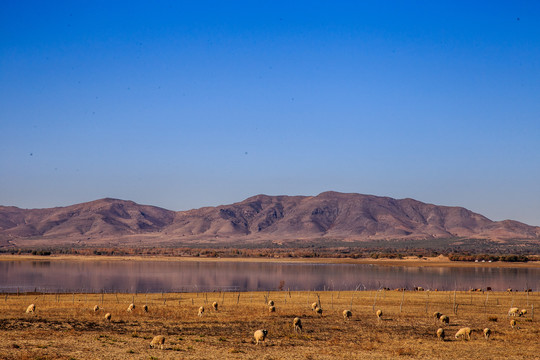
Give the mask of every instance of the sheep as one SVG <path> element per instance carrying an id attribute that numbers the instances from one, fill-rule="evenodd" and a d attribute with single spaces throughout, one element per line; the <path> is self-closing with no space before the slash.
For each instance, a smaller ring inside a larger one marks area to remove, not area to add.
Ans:
<path id="1" fill-rule="evenodd" d="M 275 306 L 269 306 L 269 312 L 272 313 L 276 311 L 276 310 Z"/>
<path id="2" fill-rule="evenodd" d="M 127 309 L 128 312 L 132 312 L 135 308 L 135 306 L 133 303 L 129 305 Z"/>
<path id="3" fill-rule="evenodd" d="M 350 320 L 350 317 L 352 317 L 352 312 L 349 310 L 344 310 L 342 314 L 343 314 L 344 320 Z"/>
<path id="4" fill-rule="evenodd" d="M 317 306 L 315 309 L 315 311 L 318 315 L 322 317 L 323 312 L 322 308 L 321 308 Z"/>
<path id="5" fill-rule="evenodd" d="M 487 328 L 486 327 L 483 331 L 484 336 L 486 340 L 489 340 L 490 337 L 492 332 L 491 329 Z"/>
<path id="6" fill-rule="evenodd" d="M 318 304 L 319 303 L 315 302 L 311 304 L 312 310 L 313 311 L 315 311 L 318 306 Z"/>
<path id="7" fill-rule="evenodd" d="M 512 329 L 513 327 L 513 329 L 517 327 L 517 323 L 515 319 L 511 319 L 513 320 L 510 320 L 510 325 Z"/>
<path id="8" fill-rule="evenodd" d="M 274 306 L 275 305 L 273 300 L 269 300 L 268 302 L 268 306 Z"/>
<path id="9" fill-rule="evenodd" d="M 521 316 L 525 316 L 527 313 L 527 309 L 522 309 L 519 313 L 520 318 Z"/>
<path id="10" fill-rule="evenodd" d="M 36 308 L 35 304 L 31 304 L 27 307 L 26 312 L 27 313 L 34 313 Z"/>
<path id="11" fill-rule="evenodd" d="M 443 314 L 439 312 L 435 312 L 434 311 L 433 316 L 435 319 L 439 319 Z"/>
<path id="12" fill-rule="evenodd" d="M 449 324 L 449 317 L 446 315 L 441 315 L 439 319 L 442 323 L 447 324 Z"/>
<path id="13" fill-rule="evenodd" d="M 518 316 L 519 314 L 519 308 L 517 307 L 514 307 L 510 308 L 508 312 L 508 316 Z"/>
<path id="14" fill-rule="evenodd" d="M 256 345 L 260 344 L 259 343 L 259 341 L 265 341 L 268 331 L 265 329 L 260 329 L 256 331 L 255 330 L 254 337 L 256 341 Z"/>
<path id="15" fill-rule="evenodd" d="M 213 309 L 216 311 L 218 311 L 218 304 L 215 300 L 212 305 Z"/>
<path id="16" fill-rule="evenodd" d="M 471 330 L 469 327 L 465 327 L 460 329 L 456 332 L 455 337 L 457 339 L 461 338 L 463 339 L 470 340 Z"/>
<path id="17" fill-rule="evenodd" d="M 203 316 L 205 310 L 203 306 L 201 306 L 198 311 L 198 316 L 201 317 Z"/>
<path id="18" fill-rule="evenodd" d="M 145 304 L 143 307 L 143 311 L 146 312 L 148 312 L 148 306 Z"/>
<path id="19" fill-rule="evenodd" d="M 295 317 L 293 320 L 293 325 L 295 333 L 296 332 L 302 332 L 302 323 L 300 318 L 299 317 Z"/>
<path id="20" fill-rule="evenodd" d="M 382 310 L 378 309 L 380 310 L 377 310 L 376 315 L 379 321 L 381 320 L 383 314 Z"/>
<path id="21" fill-rule="evenodd" d="M 104 319 L 110 322 L 111 320 L 111 315 L 110 313 L 106 313 L 104 317 Z"/>
<path id="22" fill-rule="evenodd" d="M 150 348 L 154 348 L 159 345 L 163 351 L 165 341 L 165 337 L 161 335 L 158 335 L 153 338 L 150 344 Z"/>
<path id="23" fill-rule="evenodd" d="M 444 341 L 445 336 L 445 332 L 443 328 L 439 328 L 436 333 L 437 334 L 437 338 L 442 341 Z"/>
<path id="24" fill-rule="evenodd" d="M 95 305 L 93 309 L 94 312 L 100 311 L 98 310 L 100 309 L 98 305 Z"/>

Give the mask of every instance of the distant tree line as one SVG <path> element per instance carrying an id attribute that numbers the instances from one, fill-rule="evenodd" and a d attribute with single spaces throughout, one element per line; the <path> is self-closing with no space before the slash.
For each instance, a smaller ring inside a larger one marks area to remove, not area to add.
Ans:
<path id="1" fill-rule="evenodd" d="M 176 248 L 168 247 L 141 247 L 117 248 L 100 247 L 92 248 L 87 247 L 73 248 L 52 248 L 40 249 L 20 248 L 0 249 L 0 253 L 15 254 L 29 254 L 41 256 L 48 256 L 54 254 L 60 255 L 64 254 L 94 256 L 163 256 L 178 257 L 185 256 L 192 257 L 237 258 L 247 257 L 252 258 L 316 258 L 387 259 L 401 259 L 405 257 L 415 256 L 419 258 L 446 255 L 452 261 L 519 262 L 536 261 L 540 260 L 540 254 L 517 254 L 504 255 L 495 253 L 491 254 L 477 254 L 472 252 L 449 249 L 445 251 L 437 251 L 433 249 L 419 248 L 394 249 L 384 248 L 346 248 L 342 247 L 336 248 L 311 246 L 302 248 L 233 248 L 229 247 L 213 248 L 180 247 Z"/>

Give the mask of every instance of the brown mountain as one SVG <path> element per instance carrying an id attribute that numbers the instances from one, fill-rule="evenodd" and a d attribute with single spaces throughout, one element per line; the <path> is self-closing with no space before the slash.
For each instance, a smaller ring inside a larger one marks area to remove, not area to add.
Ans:
<path id="1" fill-rule="evenodd" d="M 523 239 L 540 241 L 540 228 L 509 220 L 496 222 L 461 207 L 451 207 L 428 204 L 411 199 L 396 199 L 367 195 L 327 192 L 314 196 L 274 196 L 258 195 L 234 204 L 177 212 L 115 199 L 105 199 L 61 208 L 25 210 L 13 207 L 0 207 L 0 245 L 24 246 L 67 245 L 76 243 L 91 245 L 122 245 L 181 244 L 203 242 L 226 244 L 247 241 L 268 241 L 285 242 L 291 240 L 336 239 L 349 241 L 448 238 L 462 237 L 471 239 L 478 238 L 500 241 Z"/>
<path id="2" fill-rule="evenodd" d="M 0 206 L 0 245 L 13 244 L 20 246 L 31 245 L 66 245 L 80 243 L 90 239 L 92 243 L 98 243 L 102 240 L 130 235 L 152 234 L 171 224 L 175 216 L 175 212 L 156 207 L 137 204 L 133 202 L 107 198 L 90 202 L 64 207 L 44 209 L 24 209 Z"/>

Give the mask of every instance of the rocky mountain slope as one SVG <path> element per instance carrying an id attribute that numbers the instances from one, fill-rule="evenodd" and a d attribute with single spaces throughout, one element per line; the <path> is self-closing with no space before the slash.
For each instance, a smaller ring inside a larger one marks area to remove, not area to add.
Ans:
<path id="1" fill-rule="evenodd" d="M 540 228 L 509 220 L 497 222 L 463 208 L 432 205 L 411 199 L 397 199 L 367 195 L 326 192 L 315 196 L 276 196 L 258 195 L 234 204 L 176 212 L 123 200 L 105 199 L 59 208 L 29 210 L 0 206 L 0 246 L 61 245 L 77 244 L 98 245 L 110 244 L 121 245 L 183 244 L 201 241 L 222 244 L 245 241 L 278 241 L 324 239 L 335 239 L 352 241 L 445 238 L 463 237 L 505 241 L 521 239 L 540 240 Z"/>

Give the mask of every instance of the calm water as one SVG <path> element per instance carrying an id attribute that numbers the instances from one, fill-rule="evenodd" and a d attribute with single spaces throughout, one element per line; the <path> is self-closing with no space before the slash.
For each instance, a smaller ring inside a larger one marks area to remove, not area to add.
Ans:
<path id="1" fill-rule="evenodd" d="M 345 264 L 269 263 L 245 262 L 103 261 L 0 261 L 0 292 L 28 291 L 61 292 L 83 291 L 90 292 L 112 291 L 143 292 L 220 291 L 278 290 L 281 282 L 284 289 L 297 290 L 352 290 L 356 288 L 372 290 L 382 287 L 397 288 L 411 288 L 421 286 L 427 289 L 452 290 L 466 290 L 470 288 L 483 288 L 490 286 L 494 290 L 504 290 L 510 287 L 516 289 L 532 288 L 535 292 L 540 290 L 540 268 L 482 268 L 411 267 Z"/>

